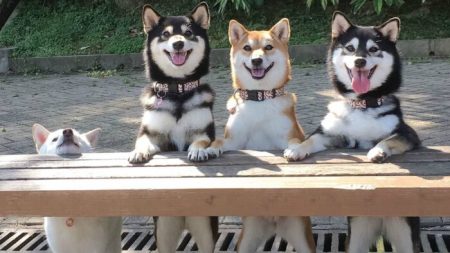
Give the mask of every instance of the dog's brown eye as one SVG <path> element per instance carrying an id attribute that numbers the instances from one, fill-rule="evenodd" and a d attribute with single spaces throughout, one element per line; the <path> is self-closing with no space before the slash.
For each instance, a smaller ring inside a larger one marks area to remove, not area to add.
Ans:
<path id="1" fill-rule="evenodd" d="M 345 47 L 347 51 L 352 52 L 356 51 L 355 50 L 354 46 L 353 45 L 349 45 Z"/>
<path id="2" fill-rule="evenodd" d="M 171 34 L 167 31 L 165 31 L 162 33 L 163 37 L 169 37 L 170 35 Z"/>
<path id="3" fill-rule="evenodd" d="M 264 49 L 268 51 L 273 49 L 273 46 L 269 45 L 266 45 Z"/>
<path id="4" fill-rule="evenodd" d="M 52 142 L 55 142 L 59 139 L 57 137 L 53 139 Z"/>
<path id="5" fill-rule="evenodd" d="M 251 51 L 251 47 L 248 45 L 246 45 L 246 47 L 245 45 L 243 49 L 246 51 Z"/>
<path id="6" fill-rule="evenodd" d="M 185 31 L 184 35 L 187 37 L 191 37 L 193 35 L 192 31 L 188 30 L 186 31 Z"/>
<path id="7" fill-rule="evenodd" d="M 374 46 L 369 48 L 369 52 L 374 53 L 378 51 L 379 49 L 376 47 Z"/>

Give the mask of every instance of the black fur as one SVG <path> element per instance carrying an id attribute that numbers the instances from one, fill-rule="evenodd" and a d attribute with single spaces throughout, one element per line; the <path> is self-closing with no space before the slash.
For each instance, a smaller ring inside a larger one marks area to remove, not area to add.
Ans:
<path id="1" fill-rule="evenodd" d="M 167 17 L 161 17 L 156 27 L 149 31 L 147 35 L 147 39 L 145 43 L 144 57 L 146 64 L 146 71 L 148 76 L 153 80 L 162 83 L 177 83 L 188 82 L 197 80 L 209 73 L 209 59 L 210 49 L 207 31 L 194 21 L 192 17 L 188 16 L 169 16 Z M 165 27 L 169 26 L 169 25 L 174 27 L 173 32 L 174 35 L 181 34 L 181 25 L 186 25 L 190 27 L 194 35 L 199 36 L 205 41 L 205 46 L 204 57 L 198 66 L 193 72 L 192 74 L 182 79 L 167 76 L 153 60 L 150 46 L 151 41 L 156 38 L 160 41 L 164 40 L 161 35 Z"/>
<path id="2" fill-rule="evenodd" d="M 382 117 L 388 115 L 396 115 L 399 119 L 399 123 L 391 134 L 398 134 L 408 139 L 413 144 L 413 148 L 419 147 L 421 142 L 416 132 L 404 122 L 399 99 L 393 94 L 398 91 L 402 83 L 401 62 L 399 54 L 395 43 L 381 33 L 378 27 L 366 27 L 354 25 L 349 22 L 351 25 L 345 32 L 332 39 L 328 52 L 328 57 L 327 64 L 329 77 L 333 86 L 338 93 L 345 97 L 349 94 L 355 91 L 347 89 L 345 85 L 338 79 L 332 59 L 334 51 L 339 48 L 343 48 L 349 41 L 356 37 L 359 41 L 359 45 L 355 52 L 355 56 L 366 57 L 369 53 L 366 47 L 366 41 L 372 40 L 378 45 L 379 49 L 392 55 L 394 59 L 392 71 L 382 85 L 366 93 L 357 95 L 357 99 L 376 100 L 381 97 L 385 98 L 384 105 L 395 104 L 394 109 L 380 113 L 377 117 Z"/>
<path id="3" fill-rule="evenodd" d="M 368 54 L 367 50 L 365 47 L 367 40 L 371 39 L 376 42 L 380 49 L 394 56 L 393 70 L 383 84 L 383 85 L 367 93 L 358 96 L 359 99 L 377 98 L 394 93 L 399 89 L 402 81 L 401 74 L 401 65 L 400 58 L 395 43 L 382 35 L 381 32 L 374 27 L 351 26 L 345 33 L 336 38 L 332 39 L 328 54 L 328 70 L 330 79 L 336 90 L 342 95 L 349 93 L 353 93 L 353 90 L 347 89 L 343 83 L 339 81 L 335 73 L 334 67 L 331 61 L 332 55 L 335 49 L 339 48 L 343 48 L 345 44 L 353 38 L 358 37 L 360 40 L 359 46 L 356 50 L 356 55 L 364 57 Z"/>
<path id="4" fill-rule="evenodd" d="M 333 38 L 328 52 L 328 70 L 330 79 L 337 92 L 344 97 L 354 93 L 354 91 L 347 89 L 345 85 L 338 79 L 334 65 L 332 61 L 333 54 L 337 48 L 343 48 L 348 42 L 354 38 L 358 38 L 359 44 L 354 53 L 357 56 L 365 58 L 369 53 L 366 47 L 366 43 L 369 39 L 374 41 L 381 51 L 387 52 L 394 57 L 392 70 L 382 85 L 366 93 L 357 95 L 357 99 L 374 100 L 383 97 L 383 105 L 379 108 L 381 112 L 375 118 L 379 118 L 394 114 L 400 121 L 392 131 L 389 136 L 384 136 L 378 140 L 373 140 L 373 145 L 387 139 L 394 139 L 406 144 L 412 149 L 420 146 L 420 140 L 416 132 L 408 125 L 404 121 L 400 105 L 400 100 L 393 94 L 400 89 L 402 81 L 400 57 L 396 48 L 396 44 L 387 37 L 384 37 L 377 27 L 364 27 L 352 25 L 348 29 L 336 37 Z M 420 233 L 420 221 L 419 217 L 406 217 L 405 220 L 408 224 L 411 230 L 411 237 L 415 253 L 419 253 Z M 350 145 L 346 147 L 358 148 L 359 144 L 357 140 L 352 143 L 344 136 L 332 136 L 325 134 L 321 126 L 315 133 L 329 137 L 332 141 L 331 142 L 334 147 L 343 147 L 339 144 Z M 348 217 L 348 227 L 347 248 L 352 233 L 351 222 L 352 217 Z M 394 107 L 392 109 L 382 110 L 384 106 Z M 375 162 L 383 162 L 385 157 L 381 157 L 379 161 L 375 159 Z M 383 57 L 381 54 L 377 57 Z"/>
<path id="5" fill-rule="evenodd" d="M 174 16 L 162 17 L 149 6 L 145 6 L 143 18 L 144 22 L 144 29 L 147 29 L 147 38 L 145 43 L 144 56 L 146 63 L 146 72 L 151 81 L 161 84 L 167 84 L 169 87 L 169 92 L 156 92 L 152 82 L 144 90 L 141 97 L 144 106 L 144 110 L 151 111 L 156 114 L 169 112 L 176 121 L 178 123 L 188 111 L 199 109 L 207 108 L 212 116 L 213 105 L 215 94 L 212 88 L 207 84 L 202 84 L 200 79 L 208 73 L 209 69 L 209 57 L 210 49 L 208 40 L 207 31 L 201 25 L 197 23 L 191 15 L 185 16 Z M 173 35 L 182 35 L 187 40 L 198 42 L 200 37 L 204 42 L 205 46 L 202 52 L 197 48 L 190 54 L 200 54 L 204 57 L 198 62 L 188 63 L 197 65 L 193 72 L 181 78 L 172 76 L 161 69 L 152 57 L 151 42 L 155 40 L 159 43 L 166 41 Z M 151 127 L 161 123 L 157 122 L 150 122 L 142 123 L 138 135 L 138 140 L 147 138 L 162 151 L 187 151 L 189 147 L 196 140 L 191 140 L 187 138 L 199 135 L 207 135 L 212 142 L 215 138 L 215 132 L 214 119 L 210 122 L 204 119 L 200 118 L 193 119 L 184 117 L 187 127 L 182 129 L 186 137 L 185 141 L 181 142 L 176 145 L 174 139 L 170 134 L 162 133 Z M 195 89 L 178 93 L 171 90 L 177 91 L 178 84 L 185 84 L 196 80 L 200 80 L 200 85 Z M 129 160 L 132 163 L 146 162 L 151 157 L 134 151 Z M 214 240 L 218 239 L 218 217 L 210 217 L 212 231 Z M 147 22 L 145 14 L 146 8 L 150 8 L 158 17 L 157 23 Z M 205 124 L 198 129 L 193 129 L 190 122 L 203 120 Z M 158 226 L 158 217 L 154 217 L 155 225 L 155 236 L 159 242 L 164 242 L 168 240 L 159 240 L 160 233 L 157 237 Z M 192 37 L 182 33 L 182 25 L 187 26 L 192 33 Z M 172 31 L 170 37 L 163 35 L 164 30 L 168 26 L 172 26 Z M 190 102 L 189 106 L 185 106 L 188 101 L 192 101 L 197 95 L 199 98 L 208 97 L 199 102 L 195 99 L 196 103 Z M 206 3 L 200 3 L 195 10 L 201 6 L 206 8 L 209 24 L 209 12 Z M 203 161 L 203 159 L 195 158 L 188 156 L 190 160 L 197 161 Z M 167 106 L 160 106 L 161 99 Z M 206 93 L 211 96 L 202 96 Z M 209 113 L 207 118 L 209 120 Z"/>

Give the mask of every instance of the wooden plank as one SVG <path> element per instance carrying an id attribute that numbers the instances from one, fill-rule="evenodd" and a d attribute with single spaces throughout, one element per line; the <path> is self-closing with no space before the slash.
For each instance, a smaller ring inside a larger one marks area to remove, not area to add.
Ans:
<path id="1" fill-rule="evenodd" d="M 0 169 L 0 181 L 17 180 L 62 179 L 100 179 L 123 178 L 160 178 L 165 177 L 170 178 L 209 177 L 265 177 L 320 176 L 399 176 L 403 175 L 430 176 L 443 176 L 450 175 L 450 162 L 436 162 L 432 163 L 403 163 L 395 164 L 391 163 L 381 164 L 347 164 L 289 164 L 275 165 L 267 164 L 245 165 L 221 166 L 209 166 L 205 164 L 200 166 L 178 166 L 156 167 L 117 167 L 87 168 L 83 167 L 73 168 L 65 168 L 57 169 L 53 168 L 15 169 Z"/>
<path id="2" fill-rule="evenodd" d="M 119 216 L 134 215 L 138 216 L 167 215 L 229 215 L 246 216 L 250 215 L 267 216 L 301 215 L 338 216 L 352 215 L 403 216 L 450 216 L 450 176 L 428 177 L 406 176 L 389 177 L 379 176 L 348 177 L 266 177 L 260 178 L 250 177 L 228 178 L 162 178 L 140 179 L 123 179 L 61 180 L 39 180 L 5 181 L 0 184 L 0 215 L 47 216 Z"/>
<path id="3" fill-rule="evenodd" d="M 48 161 L 62 161 L 56 166 L 60 167 L 71 166 L 71 162 L 78 161 L 79 165 L 98 167 L 99 166 L 105 166 L 105 162 L 113 166 L 130 166 L 127 161 L 129 153 L 90 153 L 79 156 L 69 156 L 63 157 L 51 155 L 10 155 L 0 156 L 0 168 L 6 168 L 12 166 L 20 166 L 31 167 L 48 166 Z M 265 162 L 283 164 L 288 163 L 282 156 L 282 151 L 256 151 L 245 150 L 241 151 L 228 152 L 219 159 L 212 159 L 206 163 L 210 165 L 218 165 L 239 163 L 244 164 L 259 162 Z M 367 151 L 361 150 L 341 149 L 339 150 L 330 150 L 317 153 L 299 163 L 354 163 L 369 162 L 366 157 Z M 390 158 L 389 162 L 413 162 L 446 161 L 450 161 L 450 146 L 443 146 L 441 147 L 431 147 L 408 152 L 402 155 L 397 155 Z M 167 153 L 155 155 L 154 158 L 145 166 L 154 166 L 177 165 L 181 166 L 193 163 L 186 159 L 187 152 L 167 152 Z"/>

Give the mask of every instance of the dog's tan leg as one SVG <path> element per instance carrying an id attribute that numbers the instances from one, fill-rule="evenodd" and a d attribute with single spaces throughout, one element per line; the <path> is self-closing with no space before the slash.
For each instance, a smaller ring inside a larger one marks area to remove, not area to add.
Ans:
<path id="1" fill-rule="evenodd" d="M 156 239 L 158 251 L 160 253 L 175 253 L 179 242 L 180 236 L 185 228 L 185 217 L 171 217 L 161 216 L 157 218 L 156 231 Z"/>
<path id="2" fill-rule="evenodd" d="M 188 159 L 192 161 L 199 162 L 208 160 L 208 154 L 207 149 L 211 142 L 210 138 L 205 134 L 204 135 L 200 135 L 196 136 L 193 138 L 194 140 L 188 149 Z"/>
<path id="3" fill-rule="evenodd" d="M 198 246 L 199 252 L 202 253 L 214 253 L 215 244 L 214 233 L 217 233 L 217 231 L 212 231 L 213 227 L 211 223 L 211 217 L 199 217 L 186 217 L 186 226 L 188 230 L 189 230 Z"/>
<path id="4" fill-rule="evenodd" d="M 347 239 L 347 246 L 346 253 L 355 253 L 368 252 L 371 245 L 376 241 L 378 237 L 381 233 L 382 225 L 382 218 L 376 217 L 352 217 L 349 221 L 349 236 Z"/>
<path id="5" fill-rule="evenodd" d="M 150 160 L 152 156 L 160 151 L 160 150 L 159 146 L 155 144 L 156 142 L 152 136 L 145 132 L 141 131 L 138 138 L 137 138 L 134 151 L 132 151 L 128 159 L 129 163 L 144 163 Z"/>
<path id="6" fill-rule="evenodd" d="M 301 160 L 307 157 L 309 154 L 321 151 L 327 149 L 331 142 L 331 138 L 321 133 L 316 133 L 318 134 L 314 134 L 301 143 L 294 139 L 290 141 L 289 146 L 284 152 L 284 156 L 286 159 L 295 161 L 297 160 Z"/>
<path id="7" fill-rule="evenodd" d="M 274 222 L 263 217 L 243 217 L 243 227 L 239 241 L 238 246 L 238 253 L 255 253 L 260 245 L 268 239 L 275 234 L 275 226 Z"/>
<path id="8" fill-rule="evenodd" d="M 295 248 L 296 252 L 307 253 L 311 253 L 316 252 L 316 249 L 313 237 L 310 218 L 308 217 L 280 217 L 277 226 L 277 232 L 280 236 L 288 241 Z"/>
<path id="9" fill-rule="evenodd" d="M 381 141 L 374 147 L 368 152 L 367 157 L 373 162 L 379 163 L 383 162 L 390 156 L 394 154 L 401 154 L 414 148 L 415 144 L 403 136 L 398 134 L 395 134 Z"/>

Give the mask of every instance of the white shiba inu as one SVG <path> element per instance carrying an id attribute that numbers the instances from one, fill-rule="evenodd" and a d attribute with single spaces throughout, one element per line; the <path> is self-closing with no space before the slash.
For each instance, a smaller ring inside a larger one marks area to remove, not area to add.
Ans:
<path id="1" fill-rule="evenodd" d="M 53 253 L 121 253 L 121 231 L 122 221 L 121 217 L 88 218 L 68 217 L 44 217 L 44 225 L 48 243 Z M 46 128 L 38 124 L 33 124 L 32 133 L 38 154 L 59 155 L 78 154 L 90 152 L 96 144 L 101 131 L 99 128 L 86 133 L 82 134 L 71 128 L 57 130 L 53 132 L 49 132 Z"/>
<path id="2" fill-rule="evenodd" d="M 290 35 L 290 28 L 288 19 L 282 19 L 268 31 L 248 31 L 243 25 L 232 19 L 229 25 L 229 39 L 232 47 L 230 54 L 233 84 L 236 91 L 228 101 L 227 105 L 230 115 L 225 128 L 225 138 L 214 141 L 208 149 L 209 156 L 218 156 L 225 151 L 243 149 L 266 150 L 284 150 L 304 140 L 304 133 L 297 121 L 295 113 L 295 107 L 296 99 L 295 95 L 284 91 L 285 86 L 291 77 L 291 69 L 288 50 L 288 43 Z M 244 227 L 238 249 L 239 253 L 254 253 L 261 244 L 275 234 L 278 234 L 294 246 L 297 252 L 316 252 L 309 217 L 243 217 L 243 223 Z"/>

